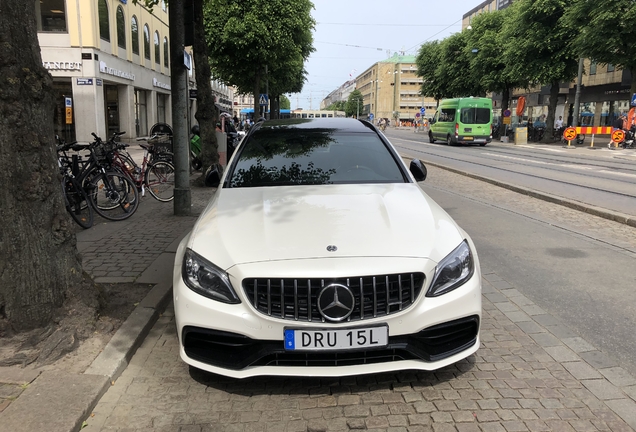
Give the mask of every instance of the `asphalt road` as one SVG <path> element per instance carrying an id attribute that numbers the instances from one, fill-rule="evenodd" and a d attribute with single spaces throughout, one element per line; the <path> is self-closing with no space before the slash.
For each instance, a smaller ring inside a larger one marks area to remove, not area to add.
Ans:
<path id="1" fill-rule="evenodd" d="M 476 146 L 456 146 L 450 147 L 441 143 L 430 144 L 425 133 L 414 133 L 412 129 L 387 129 L 385 133 L 400 153 L 496 180 L 531 189 L 632 216 L 636 215 L 636 150 L 609 150 L 605 139 L 596 139 L 597 150 L 591 151 L 588 145 L 577 148 L 564 149 L 562 145 L 531 145 L 517 146 L 513 144 L 491 143 L 484 147 Z"/>

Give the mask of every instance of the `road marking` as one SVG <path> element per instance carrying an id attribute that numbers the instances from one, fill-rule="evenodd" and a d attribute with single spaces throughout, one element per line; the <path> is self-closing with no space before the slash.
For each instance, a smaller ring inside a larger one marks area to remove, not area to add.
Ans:
<path id="1" fill-rule="evenodd" d="M 482 152 L 482 154 L 495 156 L 501 158 L 514 160 L 526 162 L 531 162 L 537 164 L 550 165 L 568 168 L 584 170 L 592 170 L 597 167 L 573 164 L 563 163 L 557 163 L 541 161 L 532 160 L 528 159 L 509 156 L 500 155 L 495 153 L 487 152 Z"/>
<path id="2" fill-rule="evenodd" d="M 636 174 L 625 173 L 621 172 L 605 170 L 602 170 L 598 172 L 605 173 L 619 175 L 619 176 L 632 177 L 636 178 Z"/>

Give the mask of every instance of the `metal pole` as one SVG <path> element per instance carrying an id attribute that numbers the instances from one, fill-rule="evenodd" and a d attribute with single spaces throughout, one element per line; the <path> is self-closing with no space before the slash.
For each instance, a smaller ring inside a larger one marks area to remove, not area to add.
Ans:
<path id="1" fill-rule="evenodd" d="M 580 57 L 579 62 L 578 72 L 577 85 L 574 102 L 573 119 L 573 125 L 570 125 L 575 127 L 579 126 L 578 123 L 579 113 L 580 97 L 581 91 L 582 79 L 584 64 L 584 59 Z"/>

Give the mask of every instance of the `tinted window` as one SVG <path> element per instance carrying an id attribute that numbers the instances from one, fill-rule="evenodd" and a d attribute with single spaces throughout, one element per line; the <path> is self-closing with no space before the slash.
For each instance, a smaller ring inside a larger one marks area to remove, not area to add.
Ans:
<path id="1" fill-rule="evenodd" d="M 135 16 L 133 16 L 131 21 L 132 41 L 132 49 L 133 53 L 138 55 L 139 53 L 139 33 L 138 22 Z"/>
<path id="2" fill-rule="evenodd" d="M 388 149 L 375 133 L 339 133 L 331 129 L 309 129 L 280 128 L 257 130 L 240 149 L 239 159 L 229 177 L 229 187 L 247 187 L 297 185 L 365 183 L 404 183 L 405 179 L 401 170 Z"/>
<path id="3" fill-rule="evenodd" d="M 160 45 L 158 32 L 155 32 L 154 35 L 154 42 L 155 50 L 154 48 L 155 54 L 155 62 L 158 64 L 160 64 Z"/>
<path id="4" fill-rule="evenodd" d="M 486 124 L 490 122 L 490 109 L 486 108 L 462 108 L 460 113 L 461 123 L 466 124 Z"/>
<path id="5" fill-rule="evenodd" d="M 126 37 L 125 20 L 123 10 L 121 6 L 118 6 L 116 14 L 117 34 L 117 38 L 118 46 L 125 49 L 126 47 Z"/>
<path id="6" fill-rule="evenodd" d="M 441 122 L 454 122 L 455 120 L 456 109 L 451 109 L 445 108 L 447 109 L 443 109 L 440 111 L 439 120 Z"/>
<path id="7" fill-rule="evenodd" d="M 149 30 L 147 25 L 144 25 L 144 56 L 147 60 L 151 58 L 150 49 L 150 37 Z"/>
<path id="8" fill-rule="evenodd" d="M 108 6 L 107 5 L 106 0 L 99 0 L 98 9 L 99 20 L 100 38 L 106 41 L 110 41 L 109 28 Z"/>
<path id="9" fill-rule="evenodd" d="M 38 31 L 53 32 L 66 32 L 65 5 L 63 0 L 40 0 L 36 2 L 36 11 L 39 15 L 38 26 Z"/>

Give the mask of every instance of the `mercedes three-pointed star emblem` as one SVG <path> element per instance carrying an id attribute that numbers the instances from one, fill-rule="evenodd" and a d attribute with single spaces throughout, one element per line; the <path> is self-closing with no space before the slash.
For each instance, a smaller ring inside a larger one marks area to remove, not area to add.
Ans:
<path id="1" fill-rule="evenodd" d="M 347 286 L 340 284 L 334 283 L 325 287 L 319 294 L 317 302 L 319 311 L 324 318 L 328 320 L 338 322 L 347 319 L 353 311 L 355 306 L 355 299 L 353 294 Z"/>

